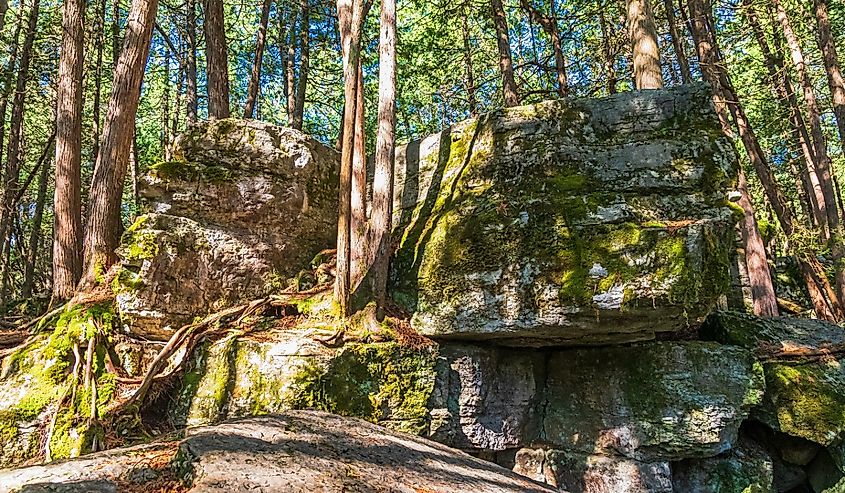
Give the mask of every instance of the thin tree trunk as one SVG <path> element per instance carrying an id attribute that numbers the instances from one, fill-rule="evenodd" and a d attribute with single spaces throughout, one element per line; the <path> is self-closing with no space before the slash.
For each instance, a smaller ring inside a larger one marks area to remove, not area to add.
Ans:
<path id="1" fill-rule="evenodd" d="M 310 58 L 310 12 L 308 0 L 301 0 L 300 41 L 300 64 L 299 75 L 296 86 L 296 92 L 293 125 L 295 129 L 302 130 L 304 118 L 304 108 L 308 77 Z"/>
<path id="2" fill-rule="evenodd" d="M 247 97 L 244 109 L 244 118 L 248 119 L 253 118 L 257 99 L 260 88 L 261 68 L 265 46 L 267 28 L 272 0 L 264 0 L 262 6 L 260 21 L 257 34 L 256 43 L 256 49 L 247 91 Z"/>
<path id="3" fill-rule="evenodd" d="M 533 5 L 530 0 L 519 0 L 522 7 L 533 21 L 538 23 L 551 40 L 554 54 L 558 95 L 565 98 L 568 94 L 568 85 L 565 60 L 563 53 L 561 41 L 556 19 L 553 14 L 548 16 L 541 14 Z M 551 3 L 553 8 L 554 2 Z"/>
<path id="4" fill-rule="evenodd" d="M 649 89 L 663 88 L 663 81 L 660 62 L 660 56 L 655 24 L 652 10 L 649 0 L 627 0 L 626 5 L 627 13 L 628 33 L 631 44 L 633 63 L 633 73 L 636 90 Z"/>
<path id="5" fill-rule="evenodd" d="M 611 47 L 609 30 L 608 29 L 603 7 L 599 6 L 599 18 L 602 35 L 602 40 L 604 55 L 604 64 L 607 90 L 609 94 L 615 94 L 617 91 L 617 80 L 615 68 L 615 57 Z"/>
<path id="6" fill-rule="evenodd" d="M 759 21 L 751 0 L 743 0 L 743 10 L 750 25 L 760 48 L 770 78 L 778 98 L 786 104 L 793 136 L 801 151 L 803 165 L 799 174 L 804 189 L 807 191 L 813 221 L 823 232 L 827 230 L 827 218 L 824 210 L 825 200 L 816 170 L 816 157 L 811 145 L 810 137 L 795 94 L 789 74 L 781 58 L 775 56 L 769 46 L 763 29 Z"/>
<path id="7" fill-rule="evenodd" d="M 378 130 L 375 159 L 375 169 L 373 185 L 373 202 L 371 214 L 370 247 L 375 256 L 370 261 L 373 297 L 379 309 L 383 310 L 385 306 L 389 263 L 391 252 L 392 211 L 393 193 L 393 172 L 395 156 L 396 98 L 396 0 L 382 0 L 381 23 L 379 54 L 379 99 Z"/>
<path id="8" fill-rule="evenodd" d="M 171 161 L 170 144 L 171 139 L 170 118 L 170 110 L 171 106 L 170 101 L 171 92 L 170 71 L 170 63 L 171 53 L 169 48 L 165 45 L 163 60 L 164 67 L 163 80 L 164 85 L 161 103 L 162 125 L 161 142 L 161 146 L 164 156 L 164 162 Z M 135 147 L 137 153 L 137 141 Z"/>
<path id="9" fill-rule="evenodd" d="M 351 245 L 350 241 L 352 218 L 351 196 L 353 167 L 355 148 L 355 124 L 357 109 L 358 75 L 360 43 L 363 24 L 365 6 L 363 0 L 337 0 L 338 21 L 341 37 L 344 77 L 344 107 L 339 188 L 339 209 L 335 295 L 341 315 L 346 316 L 349 311 L 351 257 L 350 253 Z"/>
<path id="10" fill-rule="evenodd" d="M 81 141 L 83 110 L 83 76 L 84 0 L 65 0 L 63 8 L 63 34 L 57 92 L 57 107 L 55 163 L 56 167 L 54 201 L 55 228 L 53 248 L 53 303 L 60 302 L 72 297 L 80 278 L 82 270 L 81 248 L 82 244 L 81 167 Z M 99 76 L 95 81 L 95 127 L 99 127 Z M 99 148 L 97 138 L 95 133 L 95 148 Z M 98 65 L 102 65 L 102 49 Z"/>
<path id="11" fill-rule="evenodd" d="M 715 34 L 709 28 L 710 9 L 704 6 L 703 0 L 690 0 L 689 4 L 692 32 L 698 52 L 702 73 L 711 86 L 716 97 L 717 106 L 726 105 L 733 119 L 750 160 L 784 231 L 789 237 L 794 230 L 792 213 L 770 170 L 758 141 L 744 113 L 719 55 Z M 757 228 L 753 208 L 745 184 L 744 175 L 741 175 L 739 184 L 742 192 L 741 204 L 744 214 L 742 226 L 742 234 L 745 248 L 746 262 L 751 282 L 754 310 L 763 315 L 772 315 L 777 313 L 776 300 L 766 259 L 766 253 Z"/>
<path id="12" fill-rule="evenodd" d="M 101 129 L 101 114 L 100 109 L 102 88 L 103 66 L 103 54 L 105 38 L 105 22 L 106 0 L 100 0 L 97 7 L 96 17 L 95 38 L 95 47 L 94 90 L 92 109 L 92 129 L 93 137 L 92 154 L 94 160 L 99 152 L 99 144 Z"/>
<path id="13" fill-rule="evenodd" d="M 518 106 L 520 103 L 517 86 L 515 80 L 510 46 L 507 20 L 503 5 L 501 0 L 491 0 L 494 24 L 496 32 L 499 57 L 499 65 L 503 82 L 502 86 L 504 106 L 509 107 Z"/>
<path id="14" fill-rule="evenodd" d="M 55 128 L 50 136 L 40 157 L 36 166 L 40 166 L 39 182 L 32 222 L 32 230 L 30 235 L 23 282 L 21 289 L 21 298 L 26 299 L 31 296 L 34 284 L 36 265 L 38 258 L 38 247 L 41 242 L 43 215 L 45 207 L 50 167 L 47 157 L 55 140 L 56 133 Z"/>
<path id="15" fill-rule="evenodd" d="M 692 81 L 692 77 L 688 61 L 684 47 L 683 40 L 678 31 L 675 16 L 675 9 L 674 0 L 664 0 L 665 7 L 669 32 L 680 70 L 681 79 L 683 83 L 688 83 Z"/>
<path id="16" fill-rule="evenodd" d="M 285 90 L 288 118 L 288 125 L 293 127 L 296 111 L 296 76 L 295 69 L 296 47 L 297 37 L 295 36 L 296 30 L 296 23 L 298 16 L 296 9 L 291 8 L 290 17 L 290 24 L 288 30 L 287 54 L 285 58 Z"/>
<path id="17" fill-rule="evenodd" d="M 203 24 L 206 44 L 208 108 L 210 118 L 222 119 L 230 117 L 227 48 L 224 24 L 224 9 L 223 0 L 204 0 L 205 19 Z"/>
<path id="18" fill-rule="evenodd" d="M 5 169 L 2 208 L 0 212 L 0 239 L 4 258 L 9 258 L 11 249 L 11 234 L 12 222 L 15 216 L 16 202 L 15 198 L 18 194 L 20 169 L 22 153 L 21 144 L 23 136 L 23 127 L 26 86 L 29 79 L 29 71 L 33 47 L 35 39 L 40 4 L 39 0 L 33 0 L 28 17 L 27 31 L 24 39 L 19 67 L 16 79 L 9 133 L 9 144 Z M 10 272 L 9 265 L 5 264 L 2 269 L 2 287 L 0 287 L 0 299 L 6 299 Z"/>
<path id="19" fill-rule="evenodd" d="M 0 156 L 2 156 L 5 146 L 5 124 L 9 100 L 15 78 L 15 66 L 17 62 L 20 36 L 24 22 L 22 16 L 22 12 L 19 12 L 17 23 L 16 25 L 8 63 L 4 71 L 4 84 L 2 96 L 0 103 Z M 0 176 L 2 173 L 2 169 L 0 169 Z M 2 203 L 0 203 L 0 208 L 2 208 Z"/>
<path id="20" fill-rule="evenodd" d="M 112 22 L 111 26 L 112 32 L 112 68 L 114 69 L 117 65 L 118 60 L 120 53 L 121 40 L 120 37 L 120 0 L 112 0 Z"/>
<path id="21" fill-rule="evenodd" d="M 90 211 L 88 217 L 85 251 L 85 284 L 94 284 L 98 273 L 109 268 L 116 260 L 115 249 L 119 243 L 121 199 L 125 174 L 129 161 L 129 153 L 133 141 L 136 115 L 140 96 L 141 84 L 150 47 L 158 0 L 133 0 L 128 17 L 128 26 L 121 53 L 115 70 L 113 86 L 103 132 L 103 141 L 92 178 Z"/>
<path id="22" fill-rule="evenodd" d="M 367 260 L 370 256 L 369 247 L 367 243 L 367 185 L 366 152 L 365 105 L 364 95 L 363 72 L 360 57 L 359 61 L 355 107 L 356 111 L 354 129 L 355 142 L 352 174 L 351 205 L 352 222 L 350 228 L 350 293 L 356 292 L 366 272 Z"/>
<path id="23" fill-rule="evenodd" d="M 833 183 L 833 173 L 831 161 L 827 153 L 827 144 L 821 124 L 820 111 L 815 96 L 815 90 L 809 76 L 801 47 L 797 37 L 792 29 L 789 19 L 779 0 L 773 0 L 795 67 L 802 85 L 808 122 L 816 156 L 817 170 L 825 202 L 825 211 L 828 221 L 830 251 L 833 259 L 836 282 L 836 294 L 840 305 L 845 299 L 845 232 L 842 227 L 840 213 L 837 203 L 835 187 Z"/>
<path id="24" fill-rule="evenodd" d="M 188 122 L 192 123 L 197 120 L 198 104 L 197 73 L 197 67 L 196 56 L 197 52 L 196 31 L 196 0 L 186 0 L 186 18 L 187 46 L 186 69 L 186 117 Z"/>
<path id="25" fill-rule="evenodd" d="M 832 97 L 832 106 L 836 119 L 842 152 L 845 153 L 845 79 L 842 75 L 839 65 L 837 50 L 831 28 L 827 6 L 827 0 L 814 0 L 818 44 L 823 56 L 823 60 L 827 75 L 828 84 Z"/>
<path id="26" fill-rule="evenodd" d="M 478 115 L 478 104 L 476 94 L 475 80 L 473 68 L 472 54 L 470 40 L 470 34 L 465 5 L 461 13 L 463 46 L 464 50 L 463 55 L 465 67 L 465 88 L 467 92 L 467 98 L 470 115 L 474 117 Z"/>

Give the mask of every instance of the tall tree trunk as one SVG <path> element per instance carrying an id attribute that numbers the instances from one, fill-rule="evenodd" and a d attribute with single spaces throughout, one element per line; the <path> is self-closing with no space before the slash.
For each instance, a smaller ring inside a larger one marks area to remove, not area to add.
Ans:
<path id="1" fill-rule="evenodd" d="M 120 53 L 121 40 L 120 37 L 120 0 L 112 0 L 112 22 L 111 26 L 112 44 L 112 68 L 114 69 L 117 65 L 118 60 Z"/>
<path id="2" fill-rule="evenodd" d="M 378 130 L 375 159 L 375 169 L 373 185 L 373 199 L 369 246 L 374 255 L 370 262 L 373 296 L 378 307 L 383 310 L 385 306 L 388 277 L 389 260 L 392 253 L 391 248 L 393 189 L 393 172 L 395 157 L 396 97 L 396 0 L 382 0 L 380 40 L 379 51 L 379 95 Z"/>
<path id="3" fill-rule="evenodd" d="M 351 256 L 352 194 L 352 181 L 355 146 L 355 124 L 357 109 L 357 99 L 358 85 L 358 72 L 360 52 L 360 43 L 364 18 L 365 5 L 363 0 L 337 0 L 337 12 L 343 59 L 344 83 L 344 109 L 342 129 L 341 155 L 339 189 L 339 209 L 335 295 L 340 313 L 345 316 L 349 311 Z"/>
<path id="4" fill-rule="evenodd" d="M 73 296 L 82 272 L 81 248 L 83 244 L 81 202 L 81 141 L 83 110 L 83 76 L 84 0 L 65 0 L 63 8 L 63 35 L 58 77 L 55 164 L 55 181 L 54 204 L 55 226 L 53 249 L 53 302 L 65 301 Z M 99 77 L 95 93 L 95 108 L 98 114 L 94 124 L 98 126 Z"/>
<path id="5" fill-rule="evenodd" d="M 829 244 L 834 264 L 834 269 L 836 280 L 836 292 L 840 305 L 845 299 L 845 232 L 842 227 L 840 213 L 836 198 L 836 192 L 833 180 L 833 173 L 831 161 L 827 153 L 827 144 L 821 124 L 820 111 L 815 96 L 815 90 L 809 75 L 801 47 L 797 37 L 792 29 L 790 21 L 779 0 L 773 0 L 791 55 L 803 89 L 806 111 L 806 117 L 810 127 L 810 133 L 813 141 L 816 158 L 817 171 L 825 202 L 825 212 L 828 220 L 829 236 Z"/>
<path id="6" fill-rule="evenodd" d="M 230 117 L 227 48 L 224 23 L 224 9 L 223 0 L 204 0 L 205 19 L 203 25 L 205 34 L 207 69 L 208 112 L 210 118 L 222 119 Z"/>
<path id="7" fill-rule="evenodd" d="M 604 8 L 599 6 L 599 18 L 602 35 L 602 42 L 604 54 L 604 64 L 606 83 L 608 94 L 615 94 L 617 91 L 617 80 L 615 68 L 615 56 L 612 50 L 610 40 L 610 35 L 604 13 Z"/>
<path id="8" fill-rule="evenodd" d="M 192 123 L 197 120 L 198 106 L 197 67 L 196 55 L 197 53 L 196 30 L 196 0 L 186 0 L 186 22 L 187 44 L 186 67 L 186 117 L 188 122 Z"/>
<path id="9" fill-rule="evenodd" d="M 824 232 L 827 228 L 827 219 L 824 209 L 825 202 L 818 176 L 816 170 L 816 157 L 811 145 L 810 137 L 795 94 L 789 74 L 782 59 L 773 53 L 768 43 L 763 29 L 751 0 L 742 0 L 743 11 L 751 27 L 761 51 L 771 82 L 780 101 L 787 105 L 788 117 L 793 136 L 800 150 L 803 165 L 800 170 L 799 175 L 803 187 L 806 191 L 814 223 Z"/>
<path id="10" fill-rule="evenodd" d="M 11 236 L 12 222 L 15 216 L 16 199 L 19 189 L 19 177 L 21 161 L 21 144 L 23 136 L 23 126 L 26 86 L 29 76 L 30 63 L 35 39 L 40 4 L 38 0 L 33 0 L 28 17 L 27 29 L 21 53 L 20 63 L 16 78 L 9 132 L 9 142 L 3 184 L 2 208 L 0 211 L 0 250 L 3 254 L 3 258 L 9 258 L 11 250 Z M 9 264 L 4 264 L 2 270 L 2 287 L 0 287 L 0 299 L 6 300 L 10 268 Z"/>
<path id="11" fill-rule="evenodd" d="M 0 156 L 2 156 L 5 146 L 5 124 L 9 99 L 12 94 L 13 85 L 15 78 L 15 66 L 17 62 L 20 36 L 24 22 L 21 12 L 18 18 L 13 37 L 8 63 L 4 70 L 4 76 L 2 98 L 0 101 Z M 0 208 L 2 208 L 2 203 L 0 203 Z M 2 170 L 0 170 L 0 175 L 2 174 Z"/>
<path id="12" fill-rule="evenodd" d="M 100 0 L 97 7 L 95 33 L 95 49 L 94 90 L 92 106 L 92 129 L 93 137 L 92 154 L 94 160 L 99 152 L 100 137 L 101 131 L 101 114 L 100 109 L 102 93 L 103 61 L 105 37 L 105 24 L 106 0 Z"/>
<path id="13" fill-rule="evenodd" d="M 158 0 L 133 0 L 128 17 L 129 24 L 115 71 L 108 111 L 104 124 L 102 144 L 92 179 L 90 204 L 86 234 L 85 255 L 85 284 L 93 284 L 100 269 L 107 269 L 117 260 L 115 250 L 119 242 L 121 199 L 125 174 L 129 161 L 129 153 L 133 141 L 136 115 L 140 96 L 142 79 L 150 47 Z"/>
<path id="14" fill-rule="evenodd" d="M 49 174 L 50 170 L 48 156 L 55 140 L 56 133 L 55 129 L 51 134 L 39 159 L 37 164 L 40 168 L 38 188 L 32 222 L 32 228 L 29 240 L 29 246 L 27 254 L 23 283 L 21 289 L 21 298 L 25 299 L 31 296 L 34 284 L 36 265 L 38 258 L 38 248 L 41 241 L 43 216 L 46 200 Z"/>
<path id="15" fill-rule="evenodd" d="M 264 0 L 262 6 L 260 21 L 257 34 L 256 43 L 256 49 L 247 91 L 247 97 L 244 109 L 244 118 L 253 118 L 257 99 L 260 88 L 261 68 L 265 46 L 267 28 L 272 0 Z"/>
<path id="16" fill-rule="evenodd" d="M 363 71 L 359 57 L 358 74 L 355 107 L 356 111 L 354 129 L 355 142 L 352 174 L 351 205 L 352 222 L 350 226 L 350 289 L 352 294 L 357 291 L 366 271 L 366 262 L 370 256 L 367 243 L 367 186 L 365 109 Z M 366 18 L 366 10 L 362 18 Z"/>
<path id="17" fill-rule="evenodd" d="M 845 79 L 842 75 L 839 65 L 837 50 L 831 28 L 827 6 L 827 0 L 814 0 L 818 44 L 823 56 L 823 60 L 827 75 L 828 84 L 832 97 L 832 105 L 836 120 L 842 150 L 845 154 Z"/>
<path id="18" fill-rule="evenodd" d="M 503 82 L 502 86 L 504 106 L 509 107 L 518 106 L 520 103 L 517 86 L 515 80 L 510 46 L 507 20 L 503 5 L 501 0 L 491 0 L 492 9 L 494 24 L 496 32 L 499 57 L 499 65 Z"/>
<path id="19" fill-rule="evenodd" d="M 664 0 L 670 36 L 676 56 L 680 70 L 682 83 L 688 83 L 692 81 L 692 77 L 682 38 L 679 33 L 675 16 L 675 9 L 674 0 Z"/>
<path id="20" fill-rule="evenodd" d="M 533 21 L 538 23 L 544 31 L 550 38 L 552 44 L 555 62 L 558 95 L 565 98 L 568 94 L 568 85 L 565 60 L 563 53 L 560 35 L 556 19 L 553 13 L 547 16 L 542 14 L 533 5 L 530 0 L 519 0 L 522 7 Z M 555 3 L 552 2 L 552 9 Z"/>
<path id="21" fill-rule="evenodd" d="M 296 102 L 295 98 L 296 90 L 296 75 L 295 71 L 296 55 L 296 23 L 298 16 L 297 10 L 291 7 L 288 30 L 288 41 L 286 45 L 285 68 L 285 92 L 289 126 L 293 126 L 296 112 Z"/>
<path id="22" fill-rule="evenodd" d="M 468 107 L 470 115 L 474 117 L 478 114 L 478 104 L 476 94 L 476 89 L 470 39 L 470 33 L 468 23 L 468 17 L 466 11 L 466 6 L 464 6 L 461 12 L 463 47 L 463 54 L 465 70 L 465 87 L 467 94 Z"/>
<path id="23" fill-rule="evenodd" d="M 163 74 L 163 81 L 164 85 L 161 103 L 162 130 L 161 137 L 161 146 L 164 156 L 164 161 L 167 162 L 171 160 L 170 145 L 171 138 L 170 119 L 170 107 L 171 109 L 170 99 L 171 93 L 170 68 L 171 50 L 165 45 L 163 60 L 164 69 Z M 137 153 L 137 141 L 135 148 Z"/>
<path id="24" fill-rule="evenodd" d="M 656 30 L 652 9 L 649 0 L 626 0 L 628 31 L 631 46 L 633 61 L 633 73 L 636 90 L 649 89 L 663 88 L 663 81 L 660 62 L 660 56 Z"/>
<path id="25" fill-rule="evenodd" d="M 300 62 L 299 75 L 296 86 L 296 92 L 294 114 L 292 127 L 302 131 L 304 118 L 304 108 L 308 77 L 310 60 L 310 12 L 308 0 L 300 0 L 301 15 L 300 26 Z"/>
<path id="26" fill-rule="evenodd" d="M 709 29 L 709 19 L 712 14 L 702 0 L 689 0 L 690 13 L 692 32 L 698 52 L 702 73 L 713 89 L 717 106 L 726 105 L 733 119 L 750 160 L 769 200 L 785 232 L 790 236 L 794 230 L 794 223 L 791 211 L 770 170 L 758 141 L 744 113 L 719 55 L 715 33 Z M 745 249 L 745 258 L 750 278 L 754 309 L 762 315 L 777 315 L 777 305 L 766 258 L 766 253 L 757 228 L 753 208 L 745 185 L 744 174 L 740 178 L 741 205 L 744 213 L 742 225 L 742 233 Z"/>

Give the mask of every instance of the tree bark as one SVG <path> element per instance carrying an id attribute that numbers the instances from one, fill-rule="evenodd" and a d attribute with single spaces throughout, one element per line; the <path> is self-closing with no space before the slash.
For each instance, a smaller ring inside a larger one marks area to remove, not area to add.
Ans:
<path id="1" fill-rule="evenodd" d="M 223 0 L 204 0 L 205 19 L 203 25 L 205 34 L 207 69 L 207 85 L 209 118 L 223 119 L 230 117 L 227 48 L 224 24 L 224 9 Z"/>
<path id="2" fill-rule="evenodd" d="M 300 7 L 301 11 L 300 30 L 300 62 L 299 75 L 296 86 L 296 92 L 293 123 L 292 127 L 298 130 L 302 130 L 304 119 L 304 108 L 308 77 L 310 58 L 310 10 L 308 0 L 301 0 Z"/>
<path id="3" fill-rule="evenodd" d="M 251 76 L 248 84 L 247 97 L 244 109 L 244 118 L 247 119 L 253 118 L 257 99 L 260 88 L 261 67 L 262 63 L 266 39 L 266 34 L 272 0 L 264 0 L 262 7 L 260 21 L 257 34 L 256 43 L 256 49 L 251 72 Z"/>
<path id="4" fill-rule="evenodd" d="M 563 53 L 559 30 L 557 24 L 557 20 L 553 14 L 547 16 L 542 14 L 533 5 L 530 0 L 519 0 L 522 7 L 533 21 L 538 23 L 551 40 L 554 54 L 558 95 L 565 98 L 568 94 L 568 85 L 565 59 Z M 554 2 L 551 4 L 553 9 Z"/>
<path id="5" fill-rule="evenodd" d="M 128 166 L 130 149 L 134 138 L 135 122 L 144 71 L 150 47 L 158 0 L 133 0 L 128 17 L 128 28 L 115 71 L 111 95 L 103 132 L 103 141 L 92 178 L 91 195 L 86 234 L 84 280 L 85 285 L 93 285 L 96 281 L 97 274 L 108 269 L 116 260 L 115 250 L 119 242 L 121 199 L 125 174 Z"/>
<path id="6" fill-rule="evenodd" d="M 352 222 L 350 228 L 350 289 L 352 294 L 356 292 L 366 272 L 367 260 L 370 256 L 369 247 L 367 240 L 368 235 L 367 230 L 367 186 L 365 110 L 363 71 L 359 57 L 355 106 L 354 139 L 355 137 L 352 177 L 351 204 Z M 366 13 L 362 18 L 366 18 Z"/>
<path id="7" fill-rule="evenodd" d="M 2 209 L 0 209 L 0 249 L 5 260 L 9 258 L 11 251 L 11 229 L 16 207 L 16 199 L 19 189 L 19 177 L 22 153 L 21 146 L 23 135 L 23 127 L 26 86 L 29 76 L 30 65 L 35 38 L 40 4 L 39 0 L 33 0 L 28 17 L 28 23 L 21 54 L 20 62 L 16 78 L 9 132 L 9 142 L 3 181 Z M 0 300 L 7 299 L 7 291 L 10 272 L 10 266 L 6 262 L 2 267 L 2 285 L 0 289 Z"/>
<path id="8" fill-rule="evenodd" d="M 369 246 L 374 255 L 370 262 L 373 296 L 379 309 L 383 310 L 385 306 L 388 277 L 389 260 L 392 253 L 391 246 L 393 189 L 393 172 L 395 157 L 396 97 L 396 0 L 382 0 L 380 40 L 379 51 L 379 98 L 378 129 L 375 159 L 375 169 L 373 185 L 373 199 Z"/>
<path id="9" fill-rule="evenodd" d="M 357 106 L 359 54 L 365 6 L 363 0 L 337 0 L 337 13 L 342 49 L 344 80 L 344 106 L 339 188 L 339 208 L 335 296 L 340 314 L 345 317 L 349 312 L 351 256 L 351 242 L 352 208 L 351 199 L 353 167 L 355 148 L 355 125 Z"/>
<path id="10" fill-rule="evenodd" d="M 684 84 L 688 83 L 692 81 L 692 77 L 682 38 L 679 33 L 675 17 L 675 9 L 674 0 L 664 0 L 670 36 L 676 56 L 680 70 L 681 79 Z"/>
<path id="11" fill-rule="evenodd" d="M 188 122 L 192 123 L 197 120 L 198 106 L 197 71 L 196 55 L 197 51 L 196 34 L 196 0 L 186 0 L 186 29 L 187 37 L 186 76 L 186 117 Z"/>
<path id="12" fill-rule="evenodd" d="M 288 39 L 286 50 L 287 54 L 285 58 L 285 93 L 287 106 L 288 120 L 288 125 L 293 127 L 296 111 L 296 75 L 295 71 L 296 55 L 296 22 L 298 18 L 297 10 L 291 7 Z"/>
<path id="13" fill-rule="evenodd" d="M 82 268 L 81 248 L 82 244 L 81 167 L 81 142 L 83 110 L 83 67 L 84 18 L 85 0 L 65 0 L 63 8 L 63 36 L 58 78 L 55 165 L 55 181 L 54 204 L 55 226 L 53 249 L 53 287 L 52 296 L 54 304 L 71 298 L 80 279 Z M 95 125 L 99 127 L 98 92 L 95 89 Z"/>
<path id="14" fill-rule="evenodd" d="M 41 229 L 42 225 L 47 193 L 48 180 L 50 169 L 48 157 L 56 136 L 55 128 L 50 136 L 40 157 L 36 166 L 40 166 L 38 188 L 32 222 L 32 228 L 29 240 L 23 283 L 21 289 L 21 298 L 26 299 L 31 296 L 34 286 L 36 265 L 38 258 L 38 248 L 41 241 L 42 233 Z"/>
<path id="15" fill-rule="evenodd" d="M 652 10 L 649 0 L 626 0 L 627 13 L 628 33 L 631 44 L 633 63 L 633 73 L 636 90 L 649 89 L 658 89 L 663 87 L 663 80 L 660 62 L 660 56 L 655 24 Z"/>
<path id="16" fill-rule="evenodd" d="M 103 62 L 105 35 L 105 24 L 106 0 L 99 0 L 96 15 L 95 42 L 95 47 L 94 90 L 92 109 L 92 129 L 93 137 L 92 154 L 94 160 L 99 152 L 100 137 L 101 131 L 101 114 L 100 110 L 102 90 Z"/>
<path id="17" fill-rule="evenodd" d="M 518 106 L 520 103 L 517 86 L 515 80 L 510 46 L 507 20 L 503 5 L 501 0 L 491 0 L 492 9 L 494 24 L 496 32 L 499 57 L 499 65 L 502 77 L 503 85 L 502 84 L 504 106 L 509 107 Z"/>
<path id="18" fill-rule="evenodd" d="M 602 33 L 602 42 L 604 54 L 604 65 L 606 81 L 606 86 L 608 94 L 615 94 L 617 91 L 617 80 L 615 68 L 615 56 L 611 48 L 610 38 L 610 34 L 608 29 L 603 7 L 599 6 L 599 16 L 600 26 Z"/>
<path id="19" fill-rule="evenodd" d="M 832 97 L 832 105 L 836 120 L 842 150 L 845 154 L 845 79 L 842 75 L 839 64 L 836 44 L 831 29 L 827 6 L 827 0 L 814 0 L 818 44 L 823 56 L 823 60 L 827 75 L 828 84 Z"/>

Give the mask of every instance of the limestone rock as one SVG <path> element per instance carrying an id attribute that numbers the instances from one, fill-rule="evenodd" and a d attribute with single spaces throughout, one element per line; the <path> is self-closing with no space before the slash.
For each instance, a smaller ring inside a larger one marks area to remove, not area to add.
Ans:
<path id="1" fill-rule="evenodd" d="M 785 318 L 763 319 L 744 314 L 725 312 L 712 315 L 701 329 L 702 337 L 759 351 L 766 357 L 764 365 L 767 388 L 765 400 L 759 411 L 759 418 L 774 428 L 790 435 L 806 439 L 824 446 L 835 444 L 845 438 L 845 366 L 842 359 L 834 355 L 805 361 L 800 358 L 789 359 L 787 354 L 816 353 L 845 344 L 845 330 L 836 325 L 814 320 Z"/>
<path id="2" fill-rule="evenodd" d="M 150 338 L 164 338 L 183 323 L 226 306 L 261 296 L 285 287 L 284 282 L 308 266 L 315 253 L 334 246 L 336 230 L 338 153 L 297 131 L 260 122 L 227 119 L 198 123 L 177 139 L 174 151 L 175 161 L 158 164 L 142 181 L 140 193 L 150 214 L 141 217 L 127 232 L 119 252 L 123 264 L 115 284 L 121 316 L 131 331 Z"/>
<path id="3" fill-rule="evenodd" d="M 608 453 L 646 462 L 711 456 L 727 451 L 735 444 L 740 424 L 763 396 L 762 376 L 750 353 L 740 349 L 699 342 L 682 343 L 652 343 L 630 348 L 618 347 L 572 350 L 553 354 L 548 364 L 547 399 L 543 424 L 544 440 L 583 454 Z"/>
<path id="4" fill-rule="evenodd" d="M 558 486 L 567 491 L 574 491 L 596 493 L 672 493 L 672 477 L 668 462 L 641 462 L 616 456 L 582 454 L 561 450 L 551 450 L 546 453 L 548 467 L 554 471 Z"/>
<path id="5" fill-rule="evenodd" d="M 153 455 L 172 457 L 171 463 L 190 487 L 186 491 L 231 493 L 259 491 L 282 491 L 291 493 L 388 491 L 397 493 L 424 491 L 471 491 L 481 493 L 549 492 L 554 490 L 516 475 L 508 470 L 430 441 L 405 434 L 393 432 L 367 422 L 314 411 L 300 411 L 279 415 L 250 418 L 192 430 L 177 448 L 163 443 L 128 449 L 119 449 L 66 462 L 9 471 L 0 471 L 0 492 L 19 491 L 61 491 L 69 493 L 121 491 L 120 486 L 130 481 L 139 489 L 159 470 L 140 471 Z"/>
<path id="6" fill-rule="evenodd" d="M 735 492 L 752 493 L 775 493 L 772 461 L 764 451 L 753 443 L 744 441 L 727 453 L 712 458 L 687 460 L 672 464 L 672 480 L 674 491 L 681 492 L 712 493 L 731 493 Z"/>
<path id="7" fill-rule="evenodd" d="M 603 344 L 653 339 L 657 332 L 675 331 L 697 323 L 727 293 L 735 222 L 725 196 L 734 185 L 737 160 L 732 144 L 722 133 L 706 87 L 693 85 L 661 91 L 633 92 L 596 100 L 563 100 L 504 110 L 461 123 L 398 150 L 393 222 L 403 237 L 394 264 L 393 297 L 414 314 L 412 325 L 423 334 L 445 338 L 486 339 L 517 345 Z"/>

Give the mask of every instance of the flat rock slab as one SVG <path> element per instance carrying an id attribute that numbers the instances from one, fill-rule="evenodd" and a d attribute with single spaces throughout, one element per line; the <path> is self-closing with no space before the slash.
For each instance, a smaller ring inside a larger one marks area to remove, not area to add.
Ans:
<path id="1" fill-rule="evenodd" d="M 119 449 L 62 462 L 13 470 L 0 471 L 0 493 L 20 492 L 105 493 L 128 491 L 143 491 L 144 485 L 159 485 L 164 471 L 149 464 L 164 464 L 167 471 L 176 470 L 187 485 L 185 491 L 209 493 L 270 492 L 298 493 L 335 492 L 436 493 L 459 492 L 493 493 L 558 491 L 527 479 L 494 464 L 424 439 L 386 429 L 361 420 L 314 411 L 298 411 L 277 415 L 247 418 L 191 430 L 188 437 L 178 444 L 166 443 Z"/>

